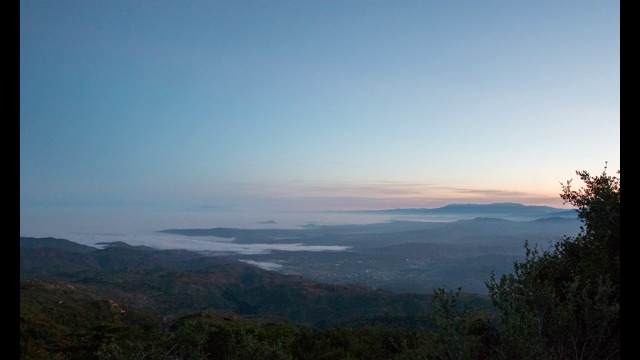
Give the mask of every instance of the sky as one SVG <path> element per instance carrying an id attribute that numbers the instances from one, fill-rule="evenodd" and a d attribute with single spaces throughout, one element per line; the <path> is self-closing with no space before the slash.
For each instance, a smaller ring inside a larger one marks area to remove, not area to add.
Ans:
<path id="1" fill-rule="evenodd" d="M 576 178 L 578 170 L 615 175 L 620 165 L 620 1 L 438 0 L 429 1 L 333 0 L 207 1 L 125 0 L 91 1 L 20 0 L 20 204 L 22 233 L 46 213 L 88 209 L 210 209 L 220 211 L 307 211 L 407 208 L 434 208 L 453 203 L 483 203 L 506 202 L 563 207 L 561 184 Z"/>

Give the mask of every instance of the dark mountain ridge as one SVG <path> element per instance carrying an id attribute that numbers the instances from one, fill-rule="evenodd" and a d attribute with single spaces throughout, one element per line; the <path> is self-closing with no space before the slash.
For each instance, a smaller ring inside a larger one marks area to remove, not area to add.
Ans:
<path id="1" fill-rule="evenodd" d="M 25 237 L 20 237 L 20 248 L 43 248 L 60 249 L 69 251 L 74 252 L 91 252 L 96 250 L 97 248 L 89 246 L 76 243 L 65 239 L 61 239 L 50 237 L 41 238 Z"/>
<path id="2" fill-rule="evenodd" d="M 208 256 L 184 250 L 149 250 L 123 246 L 114 246 L 87 252 L 71 251 L 57 248 L 63 239 L 30 239 L 23 244 L 39 243 L 38 248 L 24 247 L 20 248 L 21 278 L 21 288 L 31 280 L 52 281 L 80 285 L 95 295 L 95 299 L 110 300 L 122 306 L 139 309 L 161 316 L 180 316 L 208 310 L 220 311 L 256 319 L 268 319 L 309 325 L 319 327 L 364 323 L 375 318 L 384 318 L 388 319 L 414 317 L 416 321 L 430 312 L 431 295 L 397 294 L 386 291 L 376 291 L 353 285 L 335 285 L 318 283 L 299 276 L 287 275 L 261 269 L 228 257 Z M 464 294 L 469 299 L 490 308 L 488 298 L 478 295 Z M 47 243 L 54 247 L 48 249 Z"/>

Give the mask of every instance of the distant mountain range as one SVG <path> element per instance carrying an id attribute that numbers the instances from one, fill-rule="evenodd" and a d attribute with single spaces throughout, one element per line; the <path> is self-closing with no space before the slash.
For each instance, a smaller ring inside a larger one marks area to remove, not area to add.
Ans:
<path id="1" fill-rule="evenodd" d="M 488 216 L 511 217 L 528 217 L 532 218 L 553 217 L 574 217 L 578 215 L 575 209 L 563 209 L 544 206 L 537 206 L 525 205 L 517 203 L 493 203 L 491 204 L 452 204 L 437 208 L 402 208 L 379 210 L 365 210 L 341 211 L 342 212 L 380 214 L 426 215 L 477 215 Z"/>
<path id="2" fill-rule="evenodd" d="M 331 245 L 345 247 L 346 251 L 270 251 L 259 254 L 228 254 L 242 260 L 277 266 L 280 273 L 297 274 L 316 281 L 337 284 L 357 284 L 371 288 L 403 292 L 431 293 L 434 288 L 445 285 L 450 288 L 461 286 L 469 292 L 484 294 L 488 291 L 485 284 L 492 270 L 499 274 L 513 271 L 513 261 L 521 261 L 525 256 L 524 243 L 547 248 L 564 236 L 576 236 L 580 230 L 581 222 L 575 215 L 566 217 L 556 216 L 530 218 L 517 221 L 493 216 L 475 217 L 454 221 L 390 221 L 382 223 L 359 225 L 312 226 L 299 229 L 248 229 L 226 228 L 168 229 L 160 232 L 192 237 L 207 236 L 231 239 L 236 244 L 302 244 L 312 246 Z"/>

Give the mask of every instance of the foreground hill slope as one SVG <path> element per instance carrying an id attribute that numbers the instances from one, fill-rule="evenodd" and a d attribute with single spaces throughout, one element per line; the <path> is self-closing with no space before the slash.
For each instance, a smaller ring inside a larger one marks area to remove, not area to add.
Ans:
<path id="1" fill-rule="evenodd" d="M 97 299 L 112 301 L 120 306 L 142 309 L 151 314 L 165 316 L 181 316 L 208 310 L 213 310 L 257 319 L 305 324 L 318 327 L 335 326 L 341 324 L 363 324 L 375 321 L 404 321 L 412 317 L 418 322 L 430 312 L 431 296 L 415 294 L 395 294 L 385 291 L 375 291 L 355 286 L 322 284 L 300 277 L 264 270 L 228 257 L 212 257 L 184 250 L 152 250 L 127 246 L 111 246 L 91 251 L 62 250 L 59 246 L 60 240 L 40 239 L 41 247 L 30 246 L 20 249 L 21 279 L 21 290 L 28 291 L 30 280 L 57 281 L 71 285 L 79 285 Z M 470 300 L 474 300 L 479 306 L 490 307 L 487 298 L 475 295 L 464 295 Z M 47 243 L 55 244 L 53 248 L 46 247 Z"/>

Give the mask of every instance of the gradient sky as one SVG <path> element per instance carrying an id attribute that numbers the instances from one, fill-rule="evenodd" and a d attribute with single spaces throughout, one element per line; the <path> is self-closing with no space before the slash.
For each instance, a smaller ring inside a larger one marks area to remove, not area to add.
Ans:
<path id="1" fill-rule="evenodd" d="M 215 209 L 318 210 L 437 207 L 452 203 L 514 202 L 562 207 L 560 183 L 576 177 L 576 169 L 601 174 L 607 161 L 611 176 L 620 168 L 620 1 L 492 1 L 387 1 L 367 0 L 171 1 L 155 0 L 61 1 L 21 0 L 20 13 L 20 208 L 206 207 Z"/>

